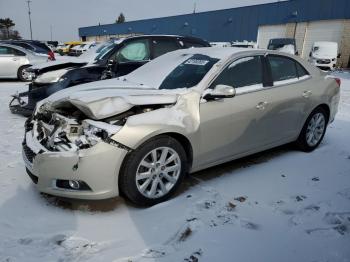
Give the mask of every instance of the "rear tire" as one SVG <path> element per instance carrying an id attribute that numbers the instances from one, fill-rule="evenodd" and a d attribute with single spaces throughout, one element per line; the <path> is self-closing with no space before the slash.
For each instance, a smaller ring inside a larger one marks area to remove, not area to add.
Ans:
<path id="1" fill-rule="evenodd" d="M 32 80 L 27 78 L 25 72 L 23 71 L 32 65 L 24 65 L 20 67 L 19 68 L 17 74 L 17 76 L 19 80 L 24 82 L 28 81 Z"/>
<path id="2" fill-rule="evenodd" d="M 146 142 L 128 155 L 124 163 L 119 176 L 119 187 L 121 191 L 129 200 L 138 205 L 143 206 L 151 206 L 164 201 L 170 198 L 174 194 L 181 183 L 187 170 L 187 163 L 186 152 L 179 142 L 171 137 L 163 135 L 154 138 Z"/>
<path id="3" fill-rule="evenodd" d="M 299 149 L 305 152 L 310 152 L 316 149 L 322 141 L 326 131 L 329 117 L 327 111 L 321 107 L 314 109 L 307 119 L 299 136 L 296 143 Z"/>

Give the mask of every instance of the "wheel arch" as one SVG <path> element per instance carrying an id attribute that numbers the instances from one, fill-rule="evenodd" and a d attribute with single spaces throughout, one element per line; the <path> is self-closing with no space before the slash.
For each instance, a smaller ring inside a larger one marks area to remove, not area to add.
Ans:
<path id="1" fill-rule="evenodd" d="M 186 154 L 187 160 L 187 172 L 189 172 L 192 166 L 193 160 L 193 150 L 192 145 L 189 139 L 184 135 L 180 133 L 174 132 L 164 132 L 162 133 L 158 133 L 153 136 L 149 137 L 136 147 L 134 150 L 146 143 L 157 138 L 157 137 L 166 136 L 170 137 L 178 141 L 183 147 Z M 119 172 L 124 172 L 125 166 L 132 151 L 126 154 L 122 161 L 122 163 L 120 167 Z M 122 196 L 124 194 L 121 189 L 120 182 L 121 184 L 121 177 L 122 176 L 118 175 L 118 186 L 119 192 Z"/>
<path id="2" fill-rule="evenodd" d="M 312 110 L 312 112 L 319 108 L 321 108 L 326 111 L 327 115 L 327 121 L 329 121 L 330 113 L 330 109 L 329 105 L 328 105 L 324 103 L 322 104 L 321 104 L 316 107 Z"/>
<path id="3" fill-rule="evenodd" d="M 174 132 L 166 132 L 168 133 L 163 133 L 159 135 L 166 135 L 171 137 L 178 141 L 183 147 L 186 153 L 187 159 L 188 172 L 191 169 L 193 161 L 193 149 L 192 145 L 190 141 L 187 137 L 182 134 Z"/>
<path id="4" fill-rule="evenodd" d="M 20 73 L 22 72 L 20 72 L 24 67 L 24 69 L 32 66 L 33 65 L 29 63 L 27 64 L 23 64 L 18 67 L 17 72 L 17 78 L 20 79 Z"/>

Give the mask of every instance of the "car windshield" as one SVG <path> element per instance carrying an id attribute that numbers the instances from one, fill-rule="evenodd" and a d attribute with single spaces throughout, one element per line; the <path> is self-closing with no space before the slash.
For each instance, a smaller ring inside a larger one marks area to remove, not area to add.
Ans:
<path id="1" fill-rule="evenodd" d="M 159 89 L 168 89 L 187 88 L 195 86 L 199 83 L 216 62 L 220 60 L 205 55 L 195 54 L 176 67 L 164 80 L 160 85 Z"/>
<path id="2" fill-rule="evenodd" d="M 212 66 L 220 60 L 203 54 L 195 54 L 191 53 L 187 54 L 179 53 L 176 51 L 161 56 L 139 68 L 123 78 L 129 81 L 137 84 L 141 84 L 146 87 L 160 89 L 166 89 L 189 88 L 197 85 L 204 77 L 212 67 Z M 158 72 L 155 74 L 151 72 Z"/>
<path id="3" fill-rule="evenodd" d="M 103 45 L 96 50 L 96 53 L 100 53 L 96 56 L 95 60 L 98 61 L 104 59 L 107 53 L 111 50 L 116 46 L 116 43 L 112 42 L 109 42 L 104 45 Z"/>

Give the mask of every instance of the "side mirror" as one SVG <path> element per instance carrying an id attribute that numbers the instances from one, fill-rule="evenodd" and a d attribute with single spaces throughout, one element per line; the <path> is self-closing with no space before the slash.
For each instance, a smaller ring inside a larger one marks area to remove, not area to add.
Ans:
<path id="1" fill-rule="evenodd" d="M 218 84 L 220 85 L 216 85 L 214 89 L 207 89 L 205 95 L 204 93 L 203 99 L 207 100 L 213 100 L 227 98 L 231 98 L 235 96 L 236 92 L 234 87 L 226 85 L 222 85 Z"/>
<path id="2" fill-rule="evenodd" d="M 340 58 L 341 56 L 340 52 L 337 56 L 337 58 Z"/>
<path id="3" fill-rule="evenodd" d="M 312 57 L 312 52 L 310 52 L 309 55 L 309 57 Z"/>

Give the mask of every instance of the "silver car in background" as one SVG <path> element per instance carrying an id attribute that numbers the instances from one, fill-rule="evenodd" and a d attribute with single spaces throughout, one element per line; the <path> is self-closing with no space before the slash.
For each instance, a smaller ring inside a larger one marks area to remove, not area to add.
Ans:
<path id="1" fill-rule="evenodd" d="M 195 48 L 175 51 L 159 57 L 124 77 L 76 86 L 56 93 L 38 104 L 33 117 L 27 120 L 22 152 L 28 174 L 36 184 L 39 191 L 58 196 L 86 199 L 100 199 L 112 197 L 122 194 L 138 205 L 152 205 L 168 199 L 177 189 L 186 173 L 197 171 L 294 141 L 302 151 L 311 152 L 321 143 L 328 124 L 333 121 L 337 111 L 340 95 L 340 79 L 329 78 L 317 68 L 296 56 L 273 51 L 225 47 L 227 48 Z"/>
<path id="2" fill-rule="evenodd" d="M 8 44 L 4 44 L 0 43 L 0 78 L 14 78 L 19 79 L 22 81 L 26 81 L 30 80 L 31 76 L 25 69 L 31 66 L 38 64 L 48 62 L 48 55 L 38 54 L 31 51 L 18 46 Z"/>

